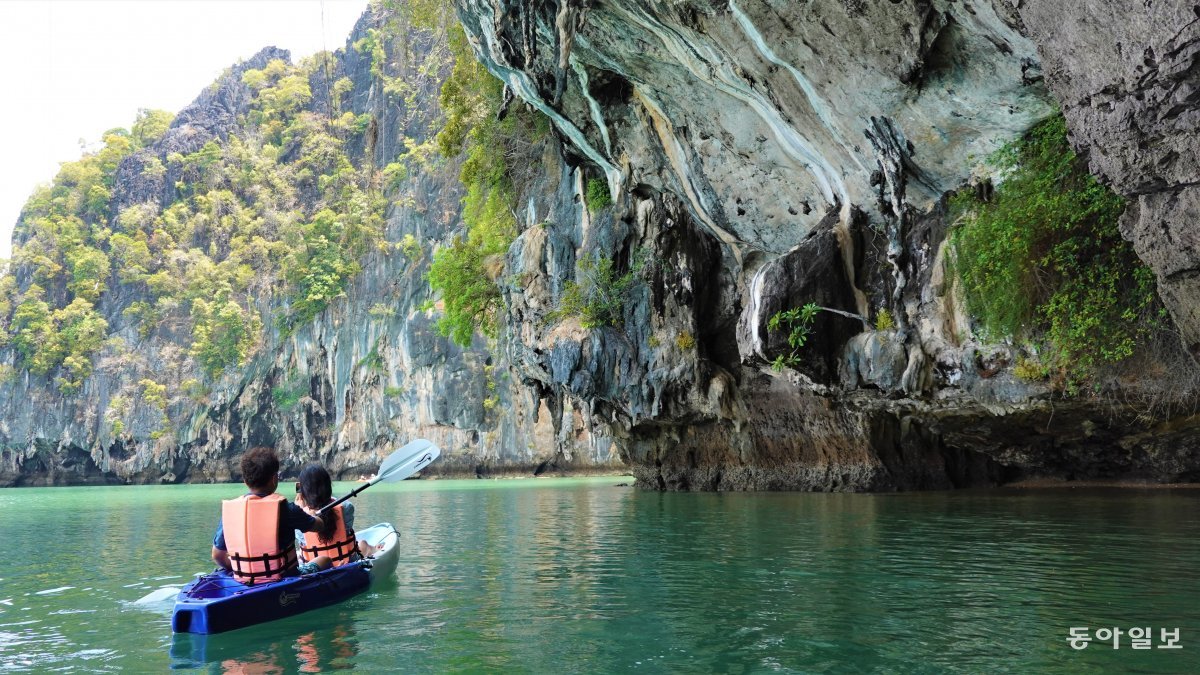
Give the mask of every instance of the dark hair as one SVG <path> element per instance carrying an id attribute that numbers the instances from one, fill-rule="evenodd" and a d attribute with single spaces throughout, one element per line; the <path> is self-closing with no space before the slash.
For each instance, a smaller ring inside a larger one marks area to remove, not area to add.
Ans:
<path id="1" fill-rule="evenodd" d="M 278 475 L 280 463 L 274 448 L 260 446 L 252 448 L 243 455 L 240 465 L 244 483 L 252 489 L 265 488 L 270 484 L 271 480 Z"/>
<path id="2" fill-rule="evenodd" d="M 323 466 L 314 463 L 306 466 L 301 472 L 298 478 L 298 490 L 308 508 L 315 510 L 328 504 L 333 501 L 331 479 L 329 474 Z M 334 535 L 338 524 L 338 515 L 336 510 L 330 510 L 321 515 L 323 525 L 321 529 L 317 531 L 318 539 L 325 544 L 329 544 Z"/>

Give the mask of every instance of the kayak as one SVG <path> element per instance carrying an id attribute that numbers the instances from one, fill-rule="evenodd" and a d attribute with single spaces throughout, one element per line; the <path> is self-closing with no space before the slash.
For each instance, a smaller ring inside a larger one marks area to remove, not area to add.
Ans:
<path id="1" fill-rule="evenodd" d="M 225 569 L 201 575 L 178 592 L 172 616 L 172 631 L 179 633 L 215 634 L 292 616 L 337 603 L 362 592 L 379 582 L 392 577 L 397 566 L 399 533 L 389 524 L 383 523 L 358 532 L 355 537 L 377 548 L 372 557 L 315 573 L 252 586 L 240 583 Z"/>
<path id="2" fill-rule="evenodd" d="M 200 575 L 177 594 L 172 617 L 172 630 L 176 633 L 215 634 L 296 615 L 340 602 L 369 588 L 374 584 L 393 577 L 397 563 L 399 534 L 391 524 L 383 523 L 358 532 L 356 537 L 375 548 L 370 558 L 315 573 L 252 586 L 239 583 L 227 569 Z M 440 456 L 440 447 L 426 439 L 415 439 L 384 459 L 375 478 L 320 509 L 317 514 L 337 506 L 375 484 L 404 480 L 426 467 Z"/>

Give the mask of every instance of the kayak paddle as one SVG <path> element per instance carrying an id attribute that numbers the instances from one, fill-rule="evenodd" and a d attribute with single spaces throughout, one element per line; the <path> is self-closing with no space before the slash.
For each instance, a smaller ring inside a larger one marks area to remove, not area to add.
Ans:
<path id="1" fill-rule="evenodd" d="M 324 512 L 354 497 L 367 488 L 381 482 L 391 482 L 406 479 L 431 463 L 440 456 L 440 448 L 427 439 L 419 439 L 411 442 L 389 455 L 383 462 L 375 478 L 344 496 L 334 501 L 317 511 L 316 515 L 320 516 Z"/>

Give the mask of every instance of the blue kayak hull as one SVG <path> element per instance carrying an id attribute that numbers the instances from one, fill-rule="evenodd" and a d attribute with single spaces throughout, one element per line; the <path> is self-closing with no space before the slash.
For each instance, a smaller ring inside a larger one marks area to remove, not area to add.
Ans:
<path id="1" fill-rule="evenodd" d="M 296 615 L 334 604 L 367 590 L 371 582 L 368 563 L 358 562 L 316 573 L 253 586 L 243 585 L 225 571 L 201 576 L 183 588 L 177 597 L 172 617 L 172 631 L 201 634 L 215 634 Z"/>
<path id="2" fill-rule="evenodd" d="M 215 634 L 292 616 L 337 603 L 365 591 L 374 583 L 393 576 L 397 565 L 399 533 L 388 523 L 381 523 L 356 533 L 357 539 L 374 547 L 373 557 L 316 573 L 253 586 L 241 584 L 224 570 L 200 576 L 182 589 L 177 596 L 172 617 L 172 628 L 175 633 Z"/>

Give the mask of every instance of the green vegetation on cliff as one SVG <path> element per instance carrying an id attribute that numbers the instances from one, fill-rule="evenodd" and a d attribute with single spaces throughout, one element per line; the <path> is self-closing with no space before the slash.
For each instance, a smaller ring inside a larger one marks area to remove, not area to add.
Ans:
<path id="1" fill-rule="evenodd" d="M 209 88 L 207 96 L 248 102 L 235 121 L 188 118 L 195 129 L 219 130 L 205 143 L 185 134 L 157 143 L 171 128 L 172 114 L 144 110 L 131 128 L 106 131 L 102 147 L 63 167 L 53 182 L 28 199 L 15 237 L 13 262 L 0 275 L 0 345 L 15 350 L 18 368 L 51 378 L 65 394 L 77 392 L 101 356 L 125 359 L 129 348 L 114 334 L 133 328 L 141 338 L 185 335 L 188 340 L 173 358 L 190 359 L 212 378 L 247 362 L 263 342 L 265 329 L 287 333 L 312 320 L 346 289 L 368 251 L 405 256 L 415 264 L 423 259 L 425 243 L 410 235 L 394 246 L 382 238 L 388 200 L 418 163 L 429 168 L 439 150 L 445 158 L 462 157 L 464 234 L 435 255 L 428 278 L 447 306 L 438 328 L 464 345 L 476 330 L 494 336 L 500 293 L 496 282 L 504 255 L 517 232 L 511 166 L 533 164 L 534 139 L 547 128 L 521 105 L 500 120 L 502 85 L 476 62 L 449 3 L 438 0 L 373 0 L 371 22 L 351 48 L 367 58 L 373 82 L 400 114 L 388 124 L 420 130 L 425 143 L 401 137 L 400 153 L 375 165 L 380 120 L 348 110 L 355 81 L 329 70 L 330 55 L 318 54 L 296 65 L 277 59 L 230 71 Z M 426 102 L 427 84 L 454 64 L 440 95 L 444 123 L 435 143 L 428 133 L 440 111 Z"/>
<path id="2" fill-rule="evenodd" d="M 9 343 L 20 356 L 20 365 L 37 375 L 54 374 L 57 385 L 65 394 L 77 391 L 92 370 L 92 354 L 102 345 L 109 326 L 95 305 L 110 286 L 114 261 L 121 270 L 127 258 L 136 257 L 137 251 L 130 251 L 124 237 L 109 227 L 116 170 L 124 159 L 161 137 L 173 117 L 167 112 L 141 110 L 131 130 L 113 129 L 103 135 L 103 147 L 75 162 L 64 163 L 52 184 L 38 188 L 23 207 L 12 264 L 0 284 L 0 327 L 0 341 Z"/>
<path id="3" fill-rule="evenodd" d="M 330 115 L 311 111 L 312 89 L 321 61 L 317 56 L 297 66 L 273 59 L 263 68 L 246 70 L 240 79 L 254 98 L 237 135 L 210 141 L 192 152 L 157 154 L 152 145 L 169 129 L 171 114 L 144 110 L 131 129 L 106 132 L 102 148 L 62 167 L 52 184 L 37 191 L 24 207 L 11 269 L 0 287 L 4 303 L 0 337 L 16 348 L 23 366 L 38 375 L 53 374 L 62 392 L 73 393 L 91 372 L 93 355 L 101 348 L 110 327 L 98 309 L 116 285 L 136 298 L 119 313 L 146 337 L 167 320 L 193 335 L 188 352 L 211 376 L 245 361 L 259 342 L 263 324 L 254 298 L 283 297 L 285 309 L 273 318 L 284 330 L 311 319 L 344 290 L 364 254 L 379 242 L 386 204 L 370 170 L 354 167 L 347 148 L 367 128 L 360 116 L 335 109 Z M 124 181 L 150 186 L 151 199 L 115 210 L 118 168 Z M 335 94 L 348 88 L 340 82 L 332 87 Z"/>
<path id="4" fill-rule="evenodd" d="M 535 164 L 535 139 L 547 131 L 547 122 L 541 116 L 514 105 L 501 120 L 503 85 L 474 59 L 462 28 L 456 26 L 447 36 L 455 64 L 441 91 L 440 101 L 445 115 L 445 125 L 435 140 L 444 157 L 464 156 L 460 177 L 466 189 L 462 217 L 468 231 L 435 254 L 429 274 L 430 285 L 441 294 L 445 312 L 437 325 L 440 331 L 462 346 L 468 346 L 475 332 L 494 338 L 502 300 L 497 280 L 503 267 L 503 257 L 519 231 L 513 209 L 516 193 L 511 175 L 513 167 Z"/>
<path id="5" fill-rule="evenodd" d="M 787 334 L 788 351 L 777 355 L 772 362 L 772 368 L 777 371 L 781 371 L 785 368 L 797 368 L 802 362 L 800 352 L 812 332 L 812 327 L 817 314 L 822 308 L 814 303 L 808 303 L 802 306 L 780 311 L 771 316 L 768 322 L 768 330 L 772 332 L 782 331 Z"/>
<path id="6" fill-rule="evenodd" d="M 587 181 L 586 188 L 586 201 L 589 211 L 594 213 L 599 211 L 612 203 L 611 194 L 607 183 L 604 179 L 592 178 Z"/>
<path id="7" fill-rule="evenodd" d="M 1002 180 L 988 200 L 964 191 L 951 204 L 964 215 L 952 231 L 953 267 L 962 280 L 969 309 L 989 337 L 1011 337 L 1042 344 L 1040 357 L 1047 374 L 1054 374 L 1069 388 L 1074 388 L 1101 364 L 1118 362 L 1132 355 L 1137 345 L 1152 329 L 1159 312 L 1153 275 L 1118 232 L 1118 220 L 1125 202 L 1092 177 L 1069 146 L 1064 118 L 1056 116 L 1034 128 L 1026 137 L 1001 148 L 988 161 Z"/>
<path id="8" fill-rule="evenodd" d="M 619 274 L 614 259 L 597 255 L 584 257 L 578 263 L 577 280 L 564 282 L 562 297 L 550 318 L 557 320 L 569 317 L 579 317 L 582 328 L 621 327 L 624 322 L 625 307 L 646 263 L 646 257 L 638 253 L 626 274 Z"/>

